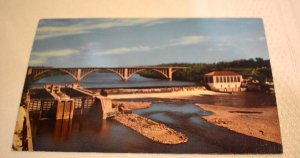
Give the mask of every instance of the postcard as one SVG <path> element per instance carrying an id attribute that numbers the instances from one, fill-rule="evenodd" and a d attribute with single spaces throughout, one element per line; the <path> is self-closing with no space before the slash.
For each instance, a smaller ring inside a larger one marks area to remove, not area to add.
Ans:
<path id="1" fill-rule="evenodd" d="M 16 124 L 12 146 L 12 150 L 23 151 L 94 152 L 105 153 L 161 153 L 208 154 L 262 154 L 281 154 L 283 149 L 281 139 L 279 121 L 272 73 L 263 23 L 261 18 L 164 18 L 160 19 L 148 18 L 101 18 L 99 19 L 43 19 L 39 21 L 28 67 Z"/>

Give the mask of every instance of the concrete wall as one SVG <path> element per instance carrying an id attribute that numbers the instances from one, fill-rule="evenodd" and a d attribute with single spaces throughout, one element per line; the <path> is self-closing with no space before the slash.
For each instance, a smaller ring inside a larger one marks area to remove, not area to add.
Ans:
<path id="1" fill-rule="evenodd" d="M 187 86 L 185 87 L 167 87 L 149 88 L 127 88 L 109 89 L 105 89 L 105 92 L 108 94 L 125 94 L 142 93 L 161 93 L 168 92 L 185 91 L 200 89 L 204 89 L 202 87 L 198 86 Z"/>
<path id="2" fill-rule="evenodd" d="M 99 98 L 101 106 L 98 106 L 103 109 L 101 109 L 102 113 L 102 119 L 106 119 L 108 115 L 108 113 L 109 113 L 113 112 L 111 99 L 102 97 L 97 97 L 98 100 Z"/>
<path id="3" fill-rule="evenodd" d="M 61 101 L 58 101 L 57 104 L 56 115 L 56 119 L 71 119 L 73 118 L 74 106 L 74 101 L 72 100 L 65 100 Z"/>

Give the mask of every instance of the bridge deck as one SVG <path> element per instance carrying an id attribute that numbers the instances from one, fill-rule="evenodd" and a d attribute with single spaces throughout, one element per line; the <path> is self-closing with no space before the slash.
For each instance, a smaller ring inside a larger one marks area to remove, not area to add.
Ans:
<path id="1" fill-rule="evenodd" d="M 176 69 L 184 69 L 188 67 L 176 66 L 138 66 L 134 67 L 136 66 L 122 67 L 43 67 L 35 66 L 31 66 L 27 68 L 40 69 L 92 69 L 90 68 L 95 69 L 109 69 L 126 68 L 144 68 L 148 69 L 147 68 L 151 69 L 158 68 L 171 68 L 169 67 Z"/>

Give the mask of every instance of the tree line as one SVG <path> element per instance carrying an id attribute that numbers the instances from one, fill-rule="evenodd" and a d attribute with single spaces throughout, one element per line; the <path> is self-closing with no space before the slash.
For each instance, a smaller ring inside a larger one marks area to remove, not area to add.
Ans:
<path id="1" fill-rule="evenodd" d="M 266 81 L 273 81 L 271 69 L 270 60 L 265 60 L 262 58 L 257 58 L 253 59 L 251 58 L 249 59 L 243 59 L 231 61 L 228 62 L 224 61 L 213 63 L 175 63 L 161 64 L 156 66 L 180 66 L 187 67 L 186 69 L 178 70 L 173 74 L 173 80 L 188 81 L 203 83 L 203 78 L 204 74 L 214 71 L 233 71 L 242 74 L 244 78 L 249 78 L 249 77 L 262 83 Z M 152 78 L 162 78 L 161 74 L 157 72 L 149 70 L 147 70 L 140 72 L 141 76 Z"/>

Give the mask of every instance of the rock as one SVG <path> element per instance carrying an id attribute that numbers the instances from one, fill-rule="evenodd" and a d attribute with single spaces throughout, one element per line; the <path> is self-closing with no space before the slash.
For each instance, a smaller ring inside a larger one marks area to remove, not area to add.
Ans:
<path id="1" fill-rule="evenodd" d="M 260 130 L 258 131 L 263 135 L 264 135 L 264 131 Z"/>
<path id="2" fill-rule="evenodd" d="M 170 128 L 164 125 L 138 115 L 134 114 L 120 114 L 114 118 L 115 120 L 132 129 L 150 139 L 157 142 L 165 144 L 177 144 L 184 143 L 188 141 L 188 139 L 185 135 Z"/>

